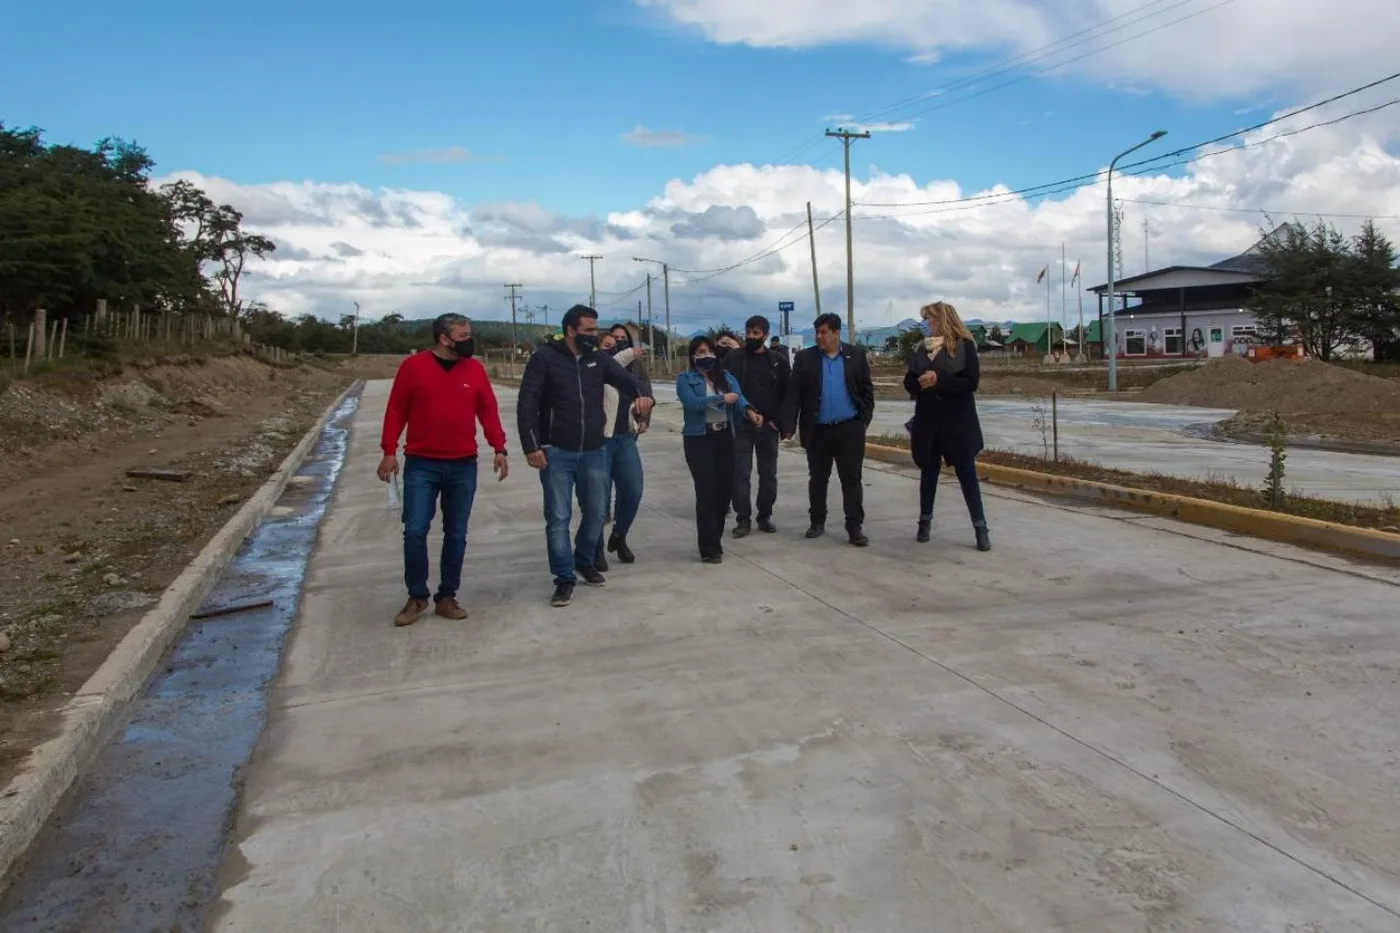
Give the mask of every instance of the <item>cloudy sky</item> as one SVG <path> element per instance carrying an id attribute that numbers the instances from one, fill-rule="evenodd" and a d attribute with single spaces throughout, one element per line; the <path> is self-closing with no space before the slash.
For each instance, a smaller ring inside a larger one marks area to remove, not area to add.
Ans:
<path id="1" fill-rule="evenodd" d="M 503 283 L 522 282 L 524 302 L 551 318 L 589 295 L 589 254 L 596 254 L 598 304 L 608 317 L 635 316 L 647 267 L 638 256 L 670 263 L 672 320 L 685 331 L 796 301 L 799 318 L 810 319 L 813 300 L 805 205 L 811 201 L 824 309 L 845 310 L 843 152 L 825 128 L 870 129 L 851 149 L 857 323 L 874 327 L 914 315 L 920 303 L 943 297 L 979 319 L 1038 319 L 1047 312 L 1037 273 L 1050 263 L 1052 313 L 1060 314 L 1060 244 L 1091 286 L 1105 279 L 1105 190 L 1099 174 L 1113 156 L 1161 128 L 1170 135 L 1120 163 L 1125 270 L 1215 261 L 1248 248 L 1261 226 L 1297 215 L 1352 229 L 1367 215 L 1400 240 L 1400 103 L 1400 78 L 1201 149 L 1202 144 L 1387 77 L 1395 71 L 1400 4 L 1360 0 L 788 0 L 557 0 L 522 4 L 406 0 L 400 4 L 246 1 L 231 9 L 152 0 L 128 10 L 96 0 L 50 0 L 6 12 L 7 32 L 20 38 L 0 61 L 5 123 L 42 126 L 51 140 L 88 143 L 111 134 L 137 139 L 157 158 L 162 181 L 184 176 L 245 213 L 247 224 L 280 244 L 275 259 L 257 266 L 247 292 L 283 311 L 337 317 L 358 301 L 368 317 L 461 310 L 480 318 L 506 316 Z"/>

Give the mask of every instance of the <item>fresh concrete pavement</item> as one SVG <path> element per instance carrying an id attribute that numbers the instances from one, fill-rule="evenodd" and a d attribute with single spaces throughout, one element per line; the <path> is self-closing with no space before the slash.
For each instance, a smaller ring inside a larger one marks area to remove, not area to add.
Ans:
<path id="1" fill-rule="evenodd" d="M 539 483 L 517 452 L 505 484 L 483 475 L 470 530 L 463 624 L 428 616 L 408 630 L 389 625 L 402 599 L 397 523 L 373 474 L 386 383 L 370 383 L 356 416 L 346 465 L 307 572 L 302 607 L 260 747 L 248 767 L 216 931 L 995 931 L 1393 931 L 1400 928 L 1400 655 L 1393 634 L 1400 573 L 1112 512 L 988 491 L 995 552 L 978 554 L 954 483 L 941 494 L 933 543 L 913 543 L 915 485 L 906 470 L 867 465 L 868 550 L 853 549 L 837 535 L 806 542 L 802 458 L 783 455 L 777 533 L 729 543 L 722 567 L 698 564 L 689 483 L 676 435 L 661 429 L 643 439 L 648 493 L 631 540 L 640 558 L 561 610 L 549 608 Z"/>
<path id="2" fill-rule="evenodd" d="M 1205 436 L 1205 428 L 1232 416 L 1234 411 L 1061 397 L 1059 404 L 1060 450 L 1063 455 L 1095 462 L 1108 467 L 1194 479 L 1226 479 L 1247 486 L 1260 486 L 1269 469 L 1270 452 L 1264 446 L 1214 440 Z M 1339 501 L 1378 503 L 1400 500 L 1400 457 L 1349 453 L 1296 447 L 1289 449 L 1286 470 L 1288 489 Z M 1038 406 L 1049 420 L 1050 400 L 1031 397 L 978 397 L 978 408 L 988 445 L 997 449 L 1040 455 L 1048 441 L 1034 425 Z M 890 434 L 904 434 L 903 424 L 913 415 L 912 402 L 880 399 L 873 431 Z M 675 393 L 668 387 L 660 387 L 657 397 L 672 401 Z"/>

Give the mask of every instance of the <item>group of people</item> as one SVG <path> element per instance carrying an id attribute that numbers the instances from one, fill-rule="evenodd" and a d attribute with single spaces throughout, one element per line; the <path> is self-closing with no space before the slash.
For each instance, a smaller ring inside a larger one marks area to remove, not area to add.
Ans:
<path id="1" fill-rule="evenodd" d="M 840 316 L 825 313 L 816 320 L 816 344 L 789 359 L 762 315 L 747 320 L 742 344 L 732 335 L 691 339 L 686 369 L 676 377 L 685 459 L 694 483 L 697 544 L 703 563 L 722 563 L 725 526 L 731 509 L 735 516 L 734 538 L 778 531 L 773 521 L 780 442 L 797 435 L 806 453 L 809 473 L 809 540 L 826 534 L 828 486 L 833 468 L 838 476 L 847 539 L 858 548 L 867 546 L 861 477 L 867 432 L 875 410 L 875 387 L 865 351 L 842 341 Z M 638 330 L 625 323 L 600 332 L 597 310 L 577 304 L 564 315 L 561 331 L 532 353 L 521 379 L 516 413 L 518 436 L 528 464 L 541 475 L 553 606 L 569 605 L 578 582 L 603 587 L 610 554 L 626 565 L 637 559 L 627 540 L 643 499 L 643 469 L 637 439 L 648 431 L 655 402 Z M 457 620 L 468 616 L 457 599 L 468 523 L 477 480 L 477 423 L 494 453 L 493 469 L 501 481 L 509 474 L 507 442 L 489 375 L 475 355 L 470 320 L 450 313 L 434 320 L 434 347 L 405 359 L 396 375 L 384 417 L 378 478 L 387 481 L 400 470 L 396 453 L 406 428 L 403 505 L 405 582 L 409 597 L 394 624 L 411 625 L 433 602 L 437 615 Z M 984 444 L 973 398 L 980 382 L 976 343 L 951 304 L 936 302 L 920 309 L 925 335 L 908 362 L 903 386 L 916 405 L 909 429 L 912 456 L 921 473 L 916 541 L 929 541 L 939 473 L 945 463 L 955 469 L 981 551 L 992 547 L 974 463 Z M 429 590 L 428 529 L 440 503 L 444 535 L 438 589 Z M 574 499 L 580 504 L 580 525 L 570 540 Z M 756 500 L 751 494 L 754 462 L 759 476 Z"/>

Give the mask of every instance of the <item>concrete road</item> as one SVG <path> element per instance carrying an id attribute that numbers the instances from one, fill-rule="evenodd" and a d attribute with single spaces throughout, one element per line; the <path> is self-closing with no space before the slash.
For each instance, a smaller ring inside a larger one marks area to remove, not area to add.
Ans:
<path id="1" fill-rule="evenodd" d="M 1393 626 L 1400 574 L 1147 519 L 992 492 L 988 503 L 997 551 L 977 554 L 956 489 L 940 499 L 933 543 L 913 543 L 913 480 L 897 469 L 866 468 L 869 549 L 804 539 L 801 457 L 784 454 L 778 533 L 728 544 L 724 566 L 701 566 L 694 547 L 691 488 L 674 433 L 646 437 L 647 503 L 631 538 L 640 558 L 561 610 L 548 608 L 539 483 L 518 457 L 506 484 L 483 478 L 470 531 L 464 624 L 428 617 L 408 630 L 388 624 L 403 599 L 396 524 L 372 475 L 386 384 L 371 384 L 356 417 L 345 468 L 306 575 L 304 598 L 260 748 L 249 766 L 216 931 L 285 931 L 932 931 L 1393 931 L 1400 928 L 1400 657 Z"/>
<path id="2" fill-rule="evenodd" d="M 1269 451 L 1262 446 L 1211 440 L 1203 436 L 1204 429 L 1235 414 L 1229 410 L 1062 398 L 1059 405 L 1060 451 L 1064 455 L 1119 469 L 1197 479 L 1222 479 L 1253 487 L 1261 486 L 1269 468 Z M 1400 457 L 1353 454 L 1295 447 L 1288 452 L 1286 471 L 1288 489 L 1335 500 L 1376 503 L 1400 500 Z M 978 406 L 986 441 L 991 448 L 1041 455 L 1046 440 L 1034 423 L 1040 406 L 1049 422 L 1050 400 L 1025 397 L 979 397 Z M 903 435 L 903 425 L 913 414 L 912 402 L 879 399 L 873 431 Z M 658 398 L 674 403 L 674 386 L 657 387 Z"/>

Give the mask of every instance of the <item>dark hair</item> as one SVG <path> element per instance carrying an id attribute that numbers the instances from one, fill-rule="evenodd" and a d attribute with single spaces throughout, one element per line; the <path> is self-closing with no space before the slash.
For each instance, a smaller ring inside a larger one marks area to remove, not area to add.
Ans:
<path id="1" fill-rule="evenodd" d="M 608 328 L 608 332 L 615 334 L 615 331 L 622 330 L 627 339 L 631 341 L 631 334 L 626 324 L 622 322 L 618 322 L 613 324 Z"/>
<path id="2" fill-rule="evenodd" d="M 769 334 L 771 330 L 771 326 L 769 321 L 765 316 L 759 315 L 753 315 L 745 322 L 745 331 L 756 328 L 761 329 L 765 335 Z"/>
<path id="3" fill-rule="evenodd" d="M 771 338 L 770 343 L 781 345 L 781 338 L 777 335 L 773 335 Z"/>
<path id="4" fill-rule="evenodd" d="M 703 346 L 708 348 L 717 355 L 717 349 L 713 341 L 709 337 L 702 335 L 697 335 L 690 340 L 687 355 L 693 369 L 694 367 L 694 358 L 698 349 Z M 726 394 L 729 390 L 723 369 L 717 364 L 706 376 L 709 381 L 720 394 Z"/>
<path id="5" fill-rule="evenodd" d="M 842 324 L 840 316 L 836 313 L 826 312 L 817 317 L 814 323 L 814 330 L 819 330 L 825 326 L 829 330 L 840 333 Z"/>
<path id="6" fill-rule="evenodd" d="M 432 331 L 433 343 L 438 344 L 442 336 L 449 334 L 452 328 L 460 324 L 469 322 L 469 318 L 463 315 L 455 313 L 444 313 L 433 320 L 431 327 Z"/>
<path id="7" fill-rule="evenodd" d="M 581 304 L 575 304 L 565 314 L 562 321 L 563 330 L 566 336 L 568 328 L 579 328 L 583 319 L 587 318 L 596 320 L 599 315 L 595 309 Z"/>

